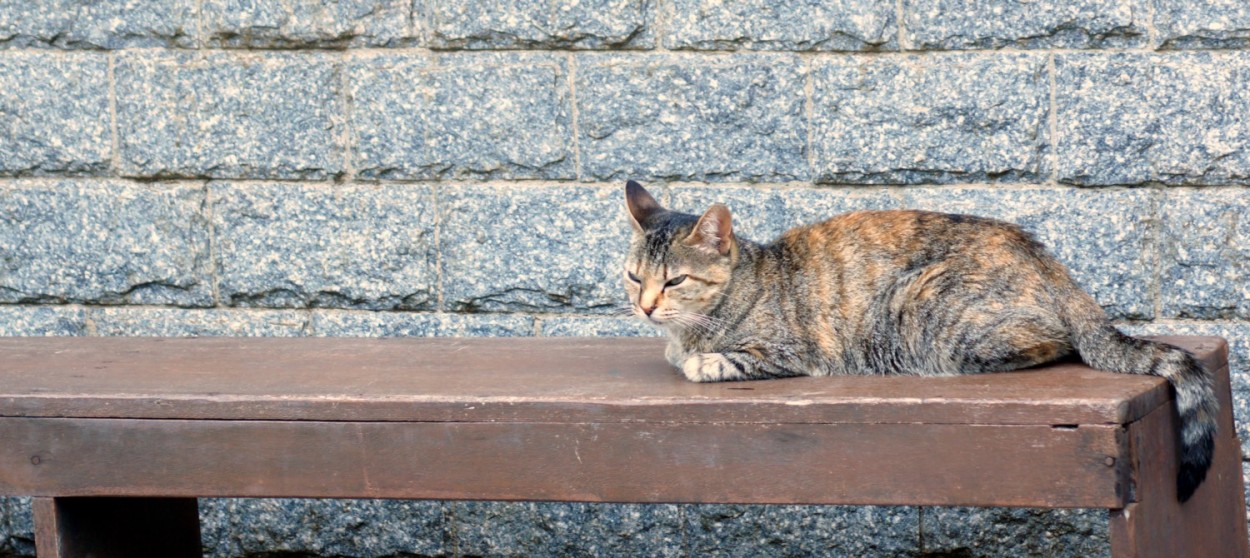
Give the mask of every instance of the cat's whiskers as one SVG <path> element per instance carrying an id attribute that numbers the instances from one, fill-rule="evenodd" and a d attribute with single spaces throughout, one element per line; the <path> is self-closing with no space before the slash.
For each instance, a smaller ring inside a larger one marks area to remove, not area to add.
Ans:
<path id="1" fill-rule="evenodd" d="M 681 311 L 669 308 L 661 308 L 655 310 L 649 318 L 652 323 L 658 325 L 666 327 L 677 325 L 682 326 L 686 325 L 681 320 Z"/>
<path id="2" fill-rule="evenodd" d="M 706 335 L 714 335 L 720 332 L 726 325 L 724 321 L 704 314 L 687 311 L 677 311 L 672 318 L 673 321 L 683 326 L 700 332 Z"/>
<path id="3" fill-rule="evenodd" d="M 689 327 L 694 325 L 688 317 L 683 312 L 674 311 L 673 312 L 665 314 L 664 318 L 678 325 L 685 327 Z"/>
<path id="4" fill-rule="evenodd" d="M 616 316 L 627 316 L 636 315 L 637 313 L 633 305 L 629 304 L 616 306 L 611 308 L 609 315 Z"/>

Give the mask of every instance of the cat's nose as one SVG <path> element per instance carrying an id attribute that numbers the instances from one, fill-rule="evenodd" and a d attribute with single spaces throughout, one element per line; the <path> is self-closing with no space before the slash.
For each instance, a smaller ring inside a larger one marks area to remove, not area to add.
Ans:
<path id="1" fill-rule="evenodd" d="M 640 308 L 648 318 L 652 314 L 656 307 L 654 306 L 646 307 L 648 306 L 640 306 Z"/>

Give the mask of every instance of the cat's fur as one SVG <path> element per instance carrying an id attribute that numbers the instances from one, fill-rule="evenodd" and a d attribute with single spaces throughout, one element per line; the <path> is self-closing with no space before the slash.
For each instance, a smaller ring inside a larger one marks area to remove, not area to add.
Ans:
<path id="1" fill-rule="evenodd" d="M 1180 348 L 1124 335 L 1109 322 L 1101 307 L 1073 281 L 1065 267 L 1030 235 L 1012 224 L 985 218 L 920 211 L 860 211 L 790 230 L 769 244 L 758 244 L 734 235 L 729 210 L 719 203 L 700 216 L 666 210 L 635 181 L 626 185 L 627 208 L 634 231 L 623 275 L 633 313 L 668 331 L 667 359 L 691 380 L 699 382 L 842 374 L 903 374 L 929 376 L 1008 371 L 1045 363 L 1074 353 L 1090 366 L 1107 371 L 1161 376 L 1173 383 L 1180 418 L 1181 466 L 1177 496 L 1184 502 L 1204 479 L 1211 461 L 1218 406 L 1209 375 L 1192 356 Z"/>

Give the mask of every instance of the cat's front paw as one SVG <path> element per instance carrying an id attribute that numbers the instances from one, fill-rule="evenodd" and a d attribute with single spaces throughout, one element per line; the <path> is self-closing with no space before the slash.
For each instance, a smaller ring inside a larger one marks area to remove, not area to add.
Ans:
<path id="1" fill-rule="evenodd" d="M 736 368 L 722 353 L 698 353 L 687 358 L 682 364 L 682 371 L 686 378 L 695 382 L 713 382 L 737 379 L 739 375 Z"/>

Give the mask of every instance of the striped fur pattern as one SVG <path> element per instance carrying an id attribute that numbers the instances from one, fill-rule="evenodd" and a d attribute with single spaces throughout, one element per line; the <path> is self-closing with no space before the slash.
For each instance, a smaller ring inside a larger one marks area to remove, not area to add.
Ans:
<path id="1" fill-rule="evenodd" d="M 1177 497 L 1186 501 L 1205 477 L 1212 456 L 1218 406 L 1208 372 L 1185 350 L 1124 335 L 1111 324 L 1100 306 L 1074 282 L 1067 270 L 1032 236 L 1012 224 L 986 218 L 919 211 L 859 211 L 790 230 L 769 244 L 759 244 L 734 235 L 729 209 L 718 203 L 699 216 L 665 210 L 640 184 L 628 182 L 625 200 L 634 232 L 622 276 L 633 314 L 668 332 L 666 358 L 690 380 L 700 382 L 846 374 L 900 374 L 936 376 L 1016 370 L 1073 355 L 1099 370 L 1165 377 L 1174 386 L 1181 423 L 1181 466 Z"/>

